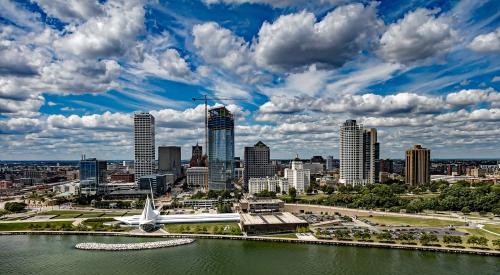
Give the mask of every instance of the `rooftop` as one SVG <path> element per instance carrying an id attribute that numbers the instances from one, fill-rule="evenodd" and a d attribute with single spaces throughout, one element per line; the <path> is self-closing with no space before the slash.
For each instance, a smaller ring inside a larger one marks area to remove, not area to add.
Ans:
<path id="1" fill-rule="evenodd" d="M 256 214 L 243 214 L 245 213 L 240 214 L 241 223 L 244 225 L 249 225 L 270 224 L 279 224 L 302 223 L 307 223 L 304 219 L 299 218 L 288 212 L 284 212 L 282 213 Z"/>

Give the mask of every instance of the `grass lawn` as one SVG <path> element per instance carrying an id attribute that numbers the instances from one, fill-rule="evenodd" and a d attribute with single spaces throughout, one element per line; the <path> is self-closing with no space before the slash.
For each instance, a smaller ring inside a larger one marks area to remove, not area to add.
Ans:
<path id="1" fill-rule="evenodd" d="M 123 216 L 126 212 L 108 212 L 104 213 L 105 214 L 101 216 L 103 217 L 119 217 Z"/>
<path id="2" fill-rule="evenodd" d="M 483 227 L 483 228 L 490 231 L 495 233 L 500 234 L 500 225 L 496 225 L 488 224 Z M 499 238 L 500 238 L 500 237 L 496 236 Z"/>
<path id="3" fill-rule="evenodd" d="M 241 235 L 241 229 L 237 223 L 205 223 L 191 224 L 168 224 L 164 225 L 165 230 L 171 233 L 185 233 L 206 234 L 212 234 L 235 235 Z"/>
<path id="4" fill-rule="evenodd" d="M 100 217 L 104 215 L 104 213 L 102 212 L 83 212 L 85 213 L 78 217 L 81 218 L 87 218 Z"/>
<path id="5" fill-rule="evenodd" d="M 141 213 L 141 211 L 129 211 L 125 213 L 124 216 L 129 216 L 140 215 Z"/>
<path id="6" fill-rule="evenodd" d="M 297 239 L 298 238 L 296 234 L 294 233 L 285 233 L 281 234 L 277 234 L 267 235 L 263 235 L 263 237 L 269 237 L 282 238 L 286 238 Z"/>
<path id="7" fill-rule="evenodd" d="M 299 195 L 297 196 L 297 200 L 306 201 L 316 200 L 319 199 L 323 199 L 329 196 L 326 194 L 313 194 L 311 195 Z"/>
<path id="8" fill-rule="evenodd" d="M 460 226 L 465 225 L 465 222 L 455 221 L 451 221 L 443 220 L 428 218 L 404 217 L 392 216 L 378 216 L 368 217 L 359 217 L 359 219 L 366 219 L 379 224 L 398 226 L 399 225 L 421 226 L 424 227 L 445 227 L 449 225 Z"/>
<path id="9" fill-rule="evenodd" d="M 72 222 L 70 221 L 60 221 L 58 222 L 31 222 L 9 223 L 0 223 L 0 231 L 6 231 L 27 230 L 31 230 L 33 225 L 37 225 L 41 228 L 45 228 L 49 226 L 47 229 L 60 227 L 64 225 L 71 227 Z"/>

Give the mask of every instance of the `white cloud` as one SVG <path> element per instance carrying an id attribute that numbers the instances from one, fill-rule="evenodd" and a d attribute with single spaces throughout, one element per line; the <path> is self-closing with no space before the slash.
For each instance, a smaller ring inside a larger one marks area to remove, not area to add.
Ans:
<path id="1" fill-rule="evenodd" d="M 144 10 L 142 4 L 137 1 L 108 1 L 104 8 L 106 14 L 90 18 L 80 25 L 75 26 L 71 25 L 67 30 L 69 33 L 58 40 L 54 42 L 56 49 L 61 52 L 85 58 L 100 58 L 121 56 L 134 46 L 137 36 L 143 31 L 144 25 Z"/>
<path id="2" fill-rule="evenodd" d="M 186 82 L 191 82 L 195 81 L 194 76 L 186 60 L 182 57 L 180 55 L 178 51 L 174 49 L 167 49 L 160 53 L 144 53 L 142 60 L 142 62 L 135 65 L 135 69 L 132 69 L 132 73 L 139 74 L 151 75 L 177 81 Z"/>
<path id="3" fill-rule="evenodd" d="M 470 48 L 478 52 L 491 53 L 500 53 L 500 28 L 498 28 L 494 31 L 489 33 L 476 36 L 473 40 L 468 46 Z"/>
<path id="4" fill-rule="evenodd" d="M 195 25 L 192 30 L 192 33 L 194 37 L 194 45 L 198 50 L 202 58 L 209 63 L 219 65 L 238 74 L 247 73 L 252 67 L 252 59 L 249 52 L 249 45 L 243 38 L 235 36 L 231 31 L 220 26 L 214 22 L 209 22 L 207 23 Z"/>
<path id="5" fill-rule="evenodd" d="M 450 93 L 446 96 L 446 103 L 456 106 L 461 106 L 474 105 L 483 102 L 489 103 L 500 102 L 500 93 L 491 88 L 483 90 L 479 89 L 462 90 L 458 92 Z"/>
<path id="6" fill-rule="evenodd" d="M 457 34 L 452 28 L 447 18 L 443 16 L 437 17 L 437 11 L 420 8 L 405 15 L 404 18 L 395 23 L 391 24 L 382 36 L 380 40 L 380 49 L 379 54 L 388 61 L 404 63 L 409 63 L 426 59 L 445 52 L 451 48 L 457 39 Z"/>
<path id="7" fill-rule="evenodd" d="M 88 18 L 103 14 L 103 7 L 98 0 L 83 0 L 85 1 L 77 0 L 35 0 L 40 7 L 50 16 L 58 18 L 65 22 L 80 22 L 84 21 Z"/>
<path id="8" fill-rule="evenodd" d="M 305 7 L 322 6 L 330 6 L 343 3 L 350 2 L 347 0 L 317 0 L 313 1 L 307 0 L 201 0 L 207 5 L 211 5 L 223 3 L 226 4 L 230 4 L 239 5 L 247 3 L 252 4 L 259 4 L 268 5 L 273 7 L 280 8 L 295 6 Z"/>
<path id="9" fill-rule="evenodd" d="M 361 4 L 352 4 L 341 6 L 330 12 L 318 22 L 315 15 L 305 11 L 298 13 L 280 16 L 277 20 L 272 23 L 265 22 L 259 31 L 257 44 L 255 46 L 255 54 L 257 63 L 262 66 L 266 66 L 276 69 L 287 69 L 310 65 L 315 63 L 336 66 L 340 66 L 357 55 L 359 51 L 363 50 L 376 35 L 383 23 L 376 15 L 376 4 L 365 6 Z"/>

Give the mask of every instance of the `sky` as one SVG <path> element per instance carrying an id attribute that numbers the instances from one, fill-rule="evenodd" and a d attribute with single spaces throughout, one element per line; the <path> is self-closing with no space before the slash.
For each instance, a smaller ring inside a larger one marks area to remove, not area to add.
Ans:
<path id="1" fill-rule="evenodd" d="M 191 98 L 206 95 L 224 99 L 209 102 L 211 106 L 224 104 L 235 114 L 236 124 L 235 132 L 236 156 L 242 156 L 244 148 L 261 140 L 271 147 L 271 158 L 292 158 L 297 154 L 305 159 L 317 155 L 338 157 L 339 127 L 347 119 L 354 119 L 365 126 L 377 128 L 382 158 L 403 158 L 405 149 L 416 143 L 431 148 L 431 158 L 500 158 L 500 2 L 479 0 L 439 1 L 257 0 L 150 1 L 146 0 L 36 0 L 26 1 L 0 0 L 0 160 L 79 159 L 82 154 L 103 159 L 133 159 L 133 111 L 149 111 L 156 117 L 156 145 L 182 145 L 182 159 L 190 159 L 191 145 L 204 143 L 204 106 Z"/>

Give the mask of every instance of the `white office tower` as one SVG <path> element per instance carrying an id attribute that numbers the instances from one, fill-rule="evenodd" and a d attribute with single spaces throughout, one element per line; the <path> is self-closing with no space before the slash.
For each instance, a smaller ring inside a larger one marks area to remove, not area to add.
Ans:
<path id="1" fill-rule="evenodd" d="M 303 163 L 297 156 L 291 163 L 291 168 L 286 168 L 285 171 L 284 177 L 288 179 L 289 188 L 294 187 L 298 193 L 304 193 L 309 186 L 310 182 L 310 170 L 303 167 Z"/>
<path id="2" fill-rule="evenodd" d="M 143 112 L 138 113 L 134 113 L 134 139 L 135 161 L 135 180 L 137 184 L 141 177 L 153 174 L 155 171 L 155 118 L 151 114 Z"/>
<path id="3" fill-rule="evenodd" d="M 359 184 L 364 184 L 363 173 L 363 152 L 364 154 L 363 145 L 363 126 L 356 123 L 356 120 L 347 120 L 340 128 L 340 151 L 339 155 L 340 161 L 340 177 L 339 182 L 345 184 L 350 184 L 354 185 Z"/>

